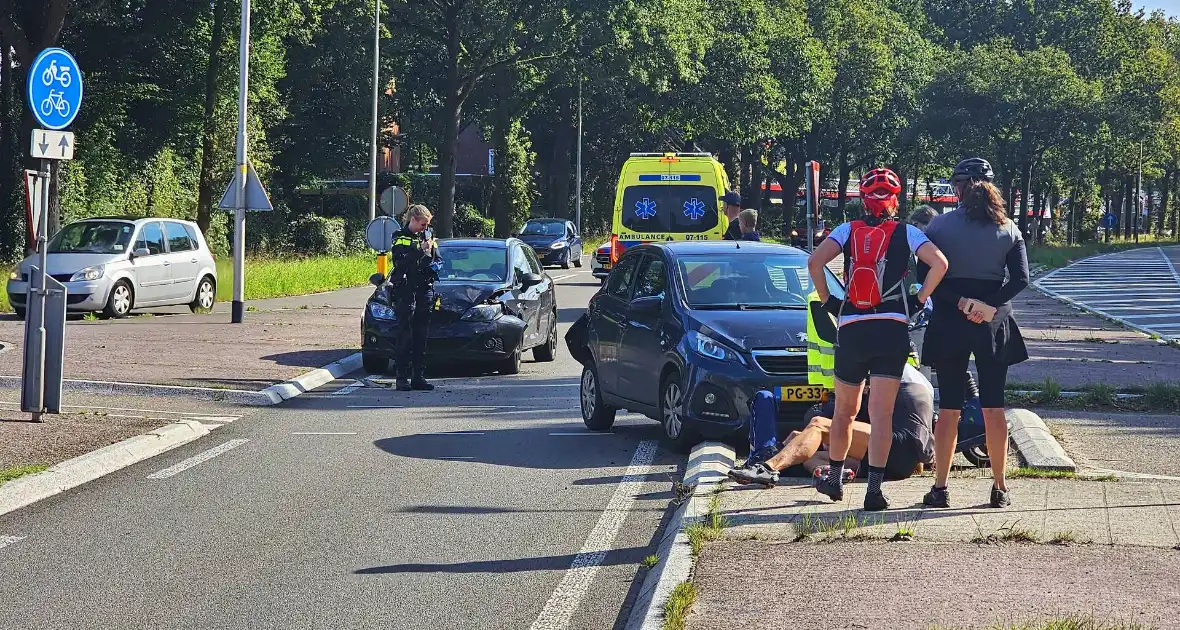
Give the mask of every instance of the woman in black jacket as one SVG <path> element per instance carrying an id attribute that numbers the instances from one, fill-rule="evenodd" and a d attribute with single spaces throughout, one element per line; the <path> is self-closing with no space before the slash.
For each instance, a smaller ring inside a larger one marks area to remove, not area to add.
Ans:
<path id="1" fill-rule="evenodd" d="M 1005 507 L 1011 504 L 1005 476 L 1008 435 L 1005 413 L 1005 389 L 1008 367 L 1028 359 L 1027 351 L 1012 311 L 1011 300 L 1029 285 L 1026 245 L 1018 228 L 1008 218 L 1002 195 L 992 181 L 994 176 L 989 162 L 976 157 L 957 164 L 953 178 L 960 203 L 956 209 L 931 221 L 925 235 L 944 253 L 949 263 L 948 272 L 933 294 L 934 308 L 924 341 L 923 363 L 932 367 L 937 375 L 940 398 L 940 419 L 935 429 L 937 470 L 935 484 L 923 501 L 930 507 L 949 507 L 950 501 L 947 485 L 951 458 L 955 451 L 958 426 L 965 395 L 965 376 L 970 360 L 974 355 L 994 482 L 989 503 L 994 507 Z"/>

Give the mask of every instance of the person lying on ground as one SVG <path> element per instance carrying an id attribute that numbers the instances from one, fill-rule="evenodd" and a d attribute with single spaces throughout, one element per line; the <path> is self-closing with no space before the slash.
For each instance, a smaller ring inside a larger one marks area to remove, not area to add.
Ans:
<path id="1" fill-rule="evenodd" d="M 890 480 L 905 479 L 933 461 L 934 448 L 932 431 L 934 411 L 933 386 L 917 369 L 907 363 L 904 369 L 892 416 L 893 422 L 890 454 L 885 467 L 885 477 Z M 752 461 L 739 469 L 730 470 L 728 476 L 738 482 L 771 486 L 778 482 L 779 473 L 795 466 L 801 466 L 809 475 L 829 461 L 826 449 L 829 444 L 835 401 L 830 401 L 820 413 L 803 430 L 792 433 L 780 451 L 767 461 Z M 852 423 L 852 444 L 848 454 L 850 461 L 846 467 L 845 478 L 850 480 L 867 456 L 872 427 L 869 423 L 859 421 Z"/>

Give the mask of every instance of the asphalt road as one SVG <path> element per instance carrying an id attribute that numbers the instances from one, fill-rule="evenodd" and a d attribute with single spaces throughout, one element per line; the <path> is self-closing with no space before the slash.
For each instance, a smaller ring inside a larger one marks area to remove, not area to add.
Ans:
<path id="1" fill-rule="evenodd" d="M 0 518 L 0 628 L 572 628 L 595 629 L 621 627 L 643 574 L 638 563 L 652 552 L 684 459 L 660 448 L 658 424 L 624 415 L 610 435 L 585 432 L 577 407 L 579 367 L 562 348 L 556 363 L 525 363 L 519 376 L 458 377 L 440 380 L 438 392 L 400 393 L 380 386 L 381 380 L 343 379 L 278 407 L 253 411 L 206 438 Z M 556 272 L 563 333 L 598 286 L 586 271 Z"/>
<path id="2" fill-rule="evenodd" d="M 1053 272 L 1036 281 L 1037 286 L 1053 294 L 1067 298 L 1092 311 L 1166 339 L 1180 339 L 1180 275 L 1176 272 L 1180 264 L 1180 247 L 1148 247 L 1090 258 Z"/>

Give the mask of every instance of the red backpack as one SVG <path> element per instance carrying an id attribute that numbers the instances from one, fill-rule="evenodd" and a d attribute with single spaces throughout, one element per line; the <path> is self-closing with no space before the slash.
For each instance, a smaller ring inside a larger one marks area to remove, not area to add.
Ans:
<path id="1" fill-rule="evenodd" d="M 886 300 L 901 297 L 899 290 L 903 283 L 909 255 L 905 227 L 890 219 L 874 225 L 858 220 L 850 223 L 850 235 L 845 246 L 847 289 L 846 305 L 861 310 L 874 309 Z M 893 236 L 900 226 L 901 232 L 898 245 L 893 242 Z M 900 262 L 900 275 L 896 272 Z M 895 264 L 889 264 L 892 258 Z M 904 251 L 898 250 L 899 245 Z"/>

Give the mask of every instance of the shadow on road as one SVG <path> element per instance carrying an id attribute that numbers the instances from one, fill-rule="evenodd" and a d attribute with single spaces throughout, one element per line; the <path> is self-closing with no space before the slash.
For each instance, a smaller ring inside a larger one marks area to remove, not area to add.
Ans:
<path id="1" fill-rule="evenodd" d="M 467 562 L 445 564 L 409 563 L 372 567 L 355 571 L 355 575 L 374 575 L 408 573 L 511 573 L 533 571 L 553 571 L 569 569 L 576 555 L 568 554 L 564 555 L 502 560 Z M 637 564 L 650 552 L 650 547 L 633 547 L 609 552 L 600 564 L 606 566 Z"/>
<path id="2" fill-rule="evenodd" d="M 577 320 L 581 315 L 585 313 L 587 309 L 584 307 L 566 307 L 558 309 L 558 317 L 559 323 L 571 324 Z"/>
<path id="3" fill-rule="evenodd" d="M 337 349 L 328 349 L 306 350 L 273 354 L 261 357 L 262 360 L 271 361 L 279 365 L 301 367 L 318 368 L 355 353 L 356 349 L 335 348 Z"/>

